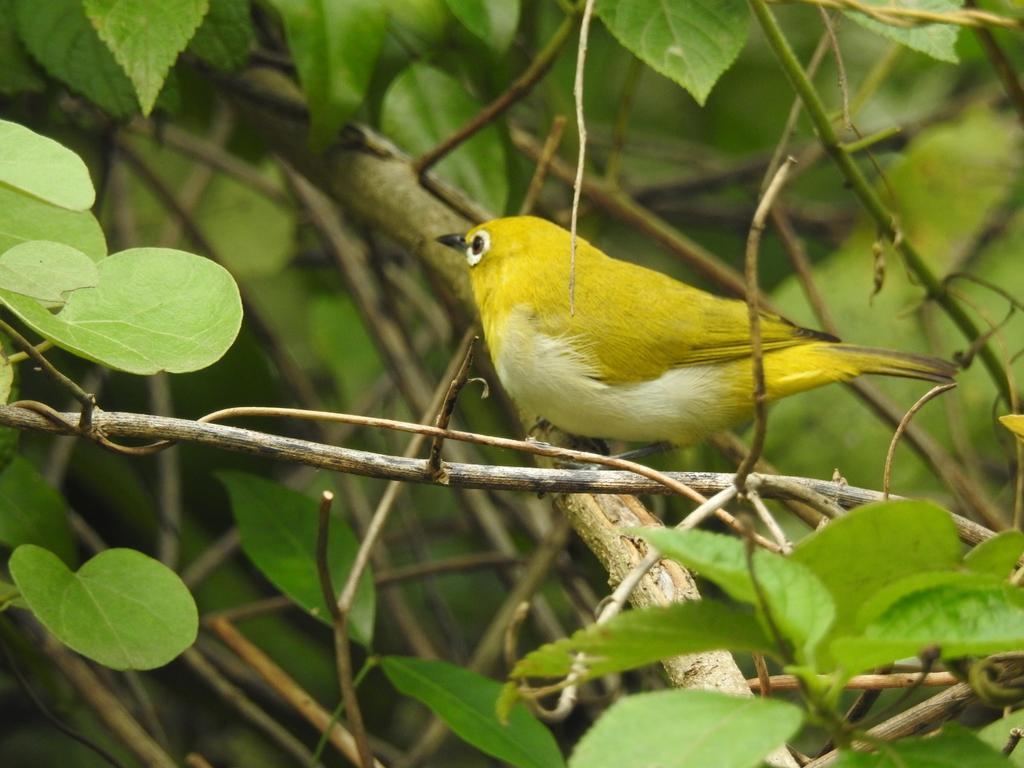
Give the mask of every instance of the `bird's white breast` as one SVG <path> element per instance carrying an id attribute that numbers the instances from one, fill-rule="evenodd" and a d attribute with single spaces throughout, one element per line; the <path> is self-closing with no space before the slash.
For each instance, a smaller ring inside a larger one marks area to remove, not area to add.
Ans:
<path id="1" fill-rule="evenodd" d="M 742 417 L 728 402 L 722 367 L 714 365 L 689 366 L 670 370 L 653 380 L 624 384 L 604 383 L 585 348 L 575 348 L 568 338 L 547 335 L 538 331 L 528 307 L 517 307 L 510 312 L 501 330 L 494 363 L 502 383 L 520 406 L 545 418 L 557 427 L 574 434 L 631 441 L 667 441 L 688 443 L 724 428 Z"/>

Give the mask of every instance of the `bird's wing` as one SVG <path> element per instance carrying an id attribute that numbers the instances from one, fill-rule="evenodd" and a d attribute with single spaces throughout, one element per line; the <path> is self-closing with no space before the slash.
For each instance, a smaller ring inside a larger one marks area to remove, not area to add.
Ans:
<path id="1" fill-rule="evenodd" d="M 664 275 L 619 261 L 609 260 L 612 264 L 608 285 L 579 286 L 578 312 L 572 323 L 572 335 L 578 348 L 591 359 L 602 380 L 613 384 L 655 379 L 670 369 L 694 365 L 713 364 L 750 356 L 752 351 L 747 305 L 743 301 L 718 297 L 674 280 Z M 763 312 L 761 316 L 762 350 L 769 351 L 825 340 L 836 341 L 832 336 L 798 326 L 775 314 Z"/>

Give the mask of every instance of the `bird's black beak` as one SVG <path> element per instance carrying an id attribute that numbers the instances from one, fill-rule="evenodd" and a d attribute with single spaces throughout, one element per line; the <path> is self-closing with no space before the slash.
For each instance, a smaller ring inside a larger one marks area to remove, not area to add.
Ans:
<path id="1" fill-rule="evenodd" d="M 464 235 L 458 234 L 448 234 L 436 238 L 437 242 L 459 251 L 465 251 L 467 244 Z"/>

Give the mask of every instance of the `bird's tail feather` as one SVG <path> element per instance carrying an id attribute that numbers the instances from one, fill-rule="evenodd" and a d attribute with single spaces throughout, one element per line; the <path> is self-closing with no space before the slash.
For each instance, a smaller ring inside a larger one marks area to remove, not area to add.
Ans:
<path id="1" fill-rule="evenodd" d="M 958 369 L 954 363 L 936 357 L 843 343 L 834 345 L 832 349 L 841 354 L 857 367 L 860 373 L 887 375 L 933 381 L 939 383 L 946 383 L 952 381 Z"/>

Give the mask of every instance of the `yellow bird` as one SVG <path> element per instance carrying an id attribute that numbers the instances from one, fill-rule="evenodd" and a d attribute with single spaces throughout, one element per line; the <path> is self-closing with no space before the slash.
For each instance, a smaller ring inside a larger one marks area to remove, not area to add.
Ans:
<path id="1" fill-rule="evenodd" d="M 570 233 L 541 218 L 522 216 L 493 220 L 462 234 L 444 235 L 438 242 L 464 252 L 483 329 L 501 382 L 518 404 L 571 434 L 629 441 L 666 441 L 685 446 L 745 420 L 752 414 L 752 354 L 747 305 L 743 301 L 718 297 L 646 268 L 609 257 L 582 238 L 577 239 L 574 313 L 569 310 Z M 881 374 L 945 382 L 957 371 L 952 363 L 931 357 L 842 343 L 828 334 L 804 328 L 766 312 L 760 321 L 767 396 L 771 401 L 833 382 L 847 381 L 861 374 Z"/>

